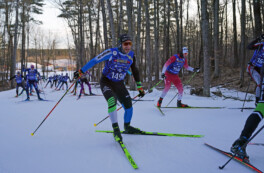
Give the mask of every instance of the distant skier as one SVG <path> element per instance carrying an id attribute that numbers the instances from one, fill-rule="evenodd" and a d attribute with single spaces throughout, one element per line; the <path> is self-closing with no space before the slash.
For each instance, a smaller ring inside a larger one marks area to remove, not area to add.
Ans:
<path id="1" fill-rule="evenodd" d="M 66 90 L 68 90 L 68 80 L 71 81 L 68 75 L 68 73 L 66 73 L 66 75 L 61 77 L 61 86 L 59 87 L 58 88 L 59 91 L 63 86 L 65 83 L 66 87 Z"/>
<path id="2" fill-rule="evenodd" d="M 256 104 L 257 104 L 260 98 L 260 81 L 261 79 L 260 74 L 260 70 L 263 65 L 264 61 L 264 45 L 263 47 L 264 41 L 264 34 L 263 34 L 249 44 L 247 48 L 251 50 L 255 50 L 253 56 L 248 64 L 247 68 L 247 72 L 249 73 L 251 77 L 255 82 L 257 84 L 256 93 Z"/>
<path id="3" fill-rule="evenodd" d="M 183 104 L 181 101 L 183 94 L 183 87 L 180 79 L 178 75 L 180 71 L 182 68 L 183 67 L 189 71 L 195 72 L 199 72 L 199 68 L 193 68 L 189 66 L 187 62 L 188 51 L 189 50 L 185 47 L 182 48 L 182 53 L 176 54 L 170 57 L 167 61 L 163 67 L 162 72 L 162 77 L 165 81 L 165 87 L 157 103 L 157 107 L 161 107 L 162 102 L 164 97 L 165 97 L 171 86 L 171 83 L 173 83 L 178 90 L 178 96 L 177 103 L 177 107 L 190 107 L 186 104 Z"/>
<path id="4" fill-rule="evenodd" d="M 29 100 L 30 99 L 28 89 L 29 91 L 30 85 L 33 85 L 37 94 L 39 100 L 43 100 L 40 96 L 38 87 L 37 82 L 37 75 L 40 75 L 38 71 L 35 68 L 34 70 L 34 65 L 31 65 L 31 67 L 26 69 L 23 68 L 23 70 L 22 68 L 23 72 L 27 72 L 27 98 L 26 100 Z"/>
<path id="5" fill-rule="evenodd" d="M 45 89 L 50 82 L 50 88 L 52 88 L 53 76 L 49 76 L 48 81 L 45 86 L 46 87 L 44 87 Z"/>
<path id="6" fill-rule="evenodd" d="M 22 94 L 25 89 L 26 92 L 26 89 L 24 85 L 24 80 L 22 79 L 25 79 L 23 75 L 21 75 L 19 71 L 17 71 L 17 75 L 12 76 L 9 80 L 11 81 L 11 80 L 15 78 L 16 82 L 16 97 L 17 97 Z M 21 87 L 23 89 L 20 93 L 19 95 L 18 92 L 19 87 Z"/>
<path id="7" fill-rule="evenodd" d="M 55 90 L 59 90 L 59 87 L 63 80 L 63 76 L 64 78 L 63 73 L 60 73 L 62 74 L 58 76 L 58 83 L 55 89 Z"/>
<path id="8" fill-rule="evenodd" d="M 75 84 L 75 85 L 72 91 L 70 92 L 75 94 L 72 95 L 76 95 L 78 84 L 80 84 L 80 79 L 76 81 Z"/>
<path id="9" fill-rule="evenodd" d="M 239 138 L 232 144 L 231 151 L 239 157 L 245 160 L 248 160 L 249 158 L 249 157 L 246 152 L 246 147 L 247 145 L 244 143 L 247 143 L 249 139 L 250 138 L 260 122 L 264 117 L 264 86 L 262 83 L 262 89 L 259 101 L 256 108 L 255 108 L 254 112 L 250 114 L 250 115 L 247 119 L 244 127 L 241 133 Z M 244 146 L 243 146 L 244 144 L 246 145 Z M 263 77 L 263 74 L 262 75 Z"/>
<path id="10" fill-rule="evenodd" d="M 58 77 L 60 76 L 56 75 L 56 72 L 53 77 L 53 82 L 51 87 L 53 87 L 53 85 L 54 85 L 56 89 L 57 85 Z"/>
<path id="11" fill-rule="evenodd" d="M 84 95 L 87 95 L 84 90 L 84 84 L 86 84 L 88 86 L 89 90 L 89 94 L 92 95 L 96 95 L 94 94 L 93 94 L 91 90 L 91 86 L 88 80 L 88 79 L 90 76 L 90 75 L 89 71 L 86 71 L 82 76 L 80 79 L 80 83 L 81 87 L 79 97 L 80 98 L 82 93 L 84 93 Z"/>
<path id="12" fill-rule="evenodd" d="M 145 94 L 140 81 L 139 72 L 138 68 L 136 66 L 136 59 L 134 53 L 131 49 L 132 49 L 132 41 L 131 37 L 126 34 L 120 36 L 119 41 L 119 47 L 107 49 L 87 63 L 83 68 L 75 72 L 74 76 L 77 78 L 81 76 L 88 70 L 94 66 L 94 65 L 103 61 L 106 61 L 102 76 L 100 82 L 101 89 L 104 96 L 107 101 L 108 105 L 108 111 L 112 124 L 114 131 L 113 135 L 116 141 L 122 141 L 122 138 L 118 124 L 116 105 L 118 99 L 120 103 L 121 103 L 125 110 L 124 117 L 124 128 L 126 133 L 141 133 L 140 129 L 130 126 L 131 121 L 133 112 L 132 102 L 129 93 L 126 88 L 123 81 L 130 67 L 131 67 L 133 75 L 135 79 L 139 93 L 139 97 L 143 97 Z"/>

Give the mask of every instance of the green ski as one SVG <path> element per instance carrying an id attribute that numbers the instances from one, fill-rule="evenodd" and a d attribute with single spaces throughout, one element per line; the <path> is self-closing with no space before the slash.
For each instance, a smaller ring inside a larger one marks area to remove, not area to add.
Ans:
<path id="1" fill-rule="evenodd" d="M 222 109 L 226 107 L 194 107 L 190 106 L 188 107 L 159 107 L 162 108 L 170 108 L 183 109 Z"/>
<path id="2" fill-rule="evenodd" d="M 183 134 L 179 134 L 167 133 L 151 132 L 142 131 L 142 133 L 132 134 L 130 135 L 148 135 L 159 136 L 163 136 L 178 137 L 185 137 L 200 138 L 204 136 L 205 135 L 197 135 Z M 95 130 L 97 131 L 95 132 L 109 133 L 113 133 L 113 131 Z M 127 133 L 126 133 L 123 131 L 120 132 L 123 134 L 129 134 Z"/>
<path id="3" fill-rule="evenodd" d="M 136 163 L 134 161 L 132 157 L 128 151 L 126 147 L 123 142 L 119 140 L 120 141 L 117 141 L 121 147 L 127 158 L 131 165 L 134 169 L 138 169 L 138 167 Z"/>
<path id="4" fill-rule="evenodd" d="M 164 115 L 166 114 L 159 108 L 161 107 L 159 107 L 155 105 L 154 105 L 160 112 L 163 116 Z"/>

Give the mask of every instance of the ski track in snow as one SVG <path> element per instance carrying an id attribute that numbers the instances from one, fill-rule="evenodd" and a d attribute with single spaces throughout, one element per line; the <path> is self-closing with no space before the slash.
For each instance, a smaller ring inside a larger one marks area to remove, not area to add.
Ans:
<path id="1" fill-rule="evenodd" d="M 38 101 L 36 96 L 31 96 L 31 102 L 21 102 L 22 99 L 26 99 L 25 93 L 17 98 L 13 97 L 15 90 L 0 92 L 1 113 L 0 118 L 0 173 L 88 173 L 103 173 L 107 172 L 114 173 L 173 173 L 177 172 L 184 173 L 241 173 L 254 172 L 233 160 L 221 171 L 217 167 L 223 165 L 229 158 L 215 151 L 204 145 L 205 142 L 228 152 L 232 144 L 239 136 L 247 118 L 253 110 L 227 109 L 163 109 L 164 116 L 154 107 L 162 91 L 155 90 L 151 93 L 146 95 L 143 99 L 156 100 L 138 102 L 133 106 L 134 112 L 131 125 L 146 131 L 206 135 L 202 138 L 188 138 L 155 136 L 123 135 L 123 141 L 139 168 L 134 170 L 125 156 L 118 143 L 115 142 L 112 134 L 104 133 L 96 133 L 95 130 L 112 130 L 111 123 L 109 118 L 96 127 L 92 126 L 107 116 L 107 104 L 103 96 L 83 96 L 78 100 L 69 92 L 33 136 L 30 135 L 42 121 L 64 93 L 65 90 L 53 92 L 48 86 L 41 96 L 53 102 L 44 102 Z M 213 95 L 209 98 L 189 95 L 189 89 L 185 89 L 182 102 L 192 106 L 242 107 L 243 102 L 230 99 L 224 99 Z M 247 149 L 251 163 L 259 169 L 264 171 L 264 147 L 249 145 Z M 220 88 L 224 94 L 244 99 L 245 93 Z M 173 87 L 164 99 L 163 103 L 164 107 L 178 91 Z M 123 108 L 118 112 L 119 126 L 123 131 Z M 263 131 L 251 142 L 263 143 L 264 139 Z M 245 107 L 254 107 L 254 101 L 245 103 Z M 93 88 L 93 93 L 102 94 L 99 88 Z M 131 91 L 131 98 L 139 93 Z M 176 106 L 176 99 L 169 105 Z M 212 87 L 211 92 L 217 89 Z M 248 97 L 253 97 L 250 93 Z M 263 125 L 262 121 L 259 126 Z"/>

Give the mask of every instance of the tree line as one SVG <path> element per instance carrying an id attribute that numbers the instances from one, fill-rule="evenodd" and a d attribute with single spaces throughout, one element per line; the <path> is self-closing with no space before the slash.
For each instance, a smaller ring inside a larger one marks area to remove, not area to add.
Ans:
<path id="1" fill-rule="evenodd" d="M 203 75 L 203 92 L 204 96 L 210 96 L 210 81 L 221 77 L 221 73 L 224 68 L 240 68 L 240 83 L 244 86 L 244 79 L 246 64 L 251 57 L 252 52 L 246 51 L 247 44 L 262 33 L 264 13 L 264 0 L 110 0 L 52 0 L 53 4 L 61 11 L 61 15 L 53 17 L 59 17 L 65 20 L 71 31 L 71 36 L 73 39 L 73 47 L 68 43 L 70 57 L 76 58 L 77 69 L 81 68 L 87 62 L 105 49 L 118 46 L 118 38 L 120 34 L 127 33 L 133 37 L 133 45 L 143 82 L 146 82 L 149 88 L 159 80 L 161 70 L 164 64 L 169 57 L 181 51 L 181 48 L 185 46 L 189 48 L 189 56 L 188 61 L 190 66 L 201 68 Z M 0 70 L 6 76 L 15 74 L 14 65 L 18 59 L 25 66 L 29 40 L 36 40 L 36 56 L 41 56 L 41 39 L 30 35 L 30 27 L 33 23 L 41 24 L 41 21 L 37 21 L 32 18 L 33 14 L 37 14 L 41 15 L 43 6 L 46 1 L 40 0 L 3 0 L 0 4 L 0 39 L 1 43 L 0 52 Z M 50 53 L 46 53 L 43 57 L 43 64 L 45 59 L 54 57 L 54 51 L 56 48 L 56 39 L 51 37 L 48 42 Z M 100 75 L 103 67 L 102 63 L 92 69 L 93 73 L 97 75 L 96 80 Z M 20 57 L 17 57 L 16 50 L 21 49 Z M 21 44 L 17 45 L 19 39 Z M 133 82 L 130 82 L 133 88 Z M 186 74 L 182 71 L 182 75 Z"/>

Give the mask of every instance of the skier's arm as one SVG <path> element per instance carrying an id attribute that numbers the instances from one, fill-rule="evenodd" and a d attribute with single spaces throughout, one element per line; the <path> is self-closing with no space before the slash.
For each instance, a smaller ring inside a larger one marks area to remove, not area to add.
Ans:
<path id="1" fill-rule="evenodd" d="M 9 79 L 10 81 L 16 77 L 15 75 L 13 76 Z"/>
<path id="2" fill-rule="evenodd" d="M 98 55 L 87 63 L 86 65 L 81 68 L 81 70 L 83 73 L 90 69 L 91 68 L 95 65 L 103 61 L 110 59 L 111 55 L 112 57 L 112 53 L 111 49 L 108 49 L 106 50 L 100 54 Z"/>
<path id="3" fill-rule="evenodd" d="M 190 71 L 194 72 L 194 68 L 189 66 L 186 58 L 185 59 L 184 68 L 189 71 Z"/>
<path id="4" fill-rule="evenodd" d="M 26 80 L 26 76 L 21 75 L 21 77 L 25 80 Z"/>
<path id="5" fill-rule="evenodd" d="M 261 43 L 257 43 L 261 40 L 258 38 L 254 40 L 247 46 L 247 49 L 254 50 L 255 50 L 259 48 L 259 45 L 263 45 L 262 41 Z"/>
<path id="6" fill-rule="evenodd" d="M 140 79 L 139 70 L 136 65 L 136 59 L 134 55 L 133 60 L 133 62 L 131 66 L 132 73 L 136 82 L 140 82 Z"/>
<path id="7" fill-rule="evenodd" d="M 163 75 L 165 73 L 167 69 L 170 64 L 176 61 L 176 57 L 175 56 L 171 56 L 166 62 L 163 67 L 162 72 Z"/>
<path id="8" fill-rule="evenodd" d="M 137 96 L 141 97 L 144 97 L 145 93 L 142 87 L 142 84 L 140 80 L 140 77 L 138 68 L 136 66 L 136 60 L 135 55 L 133 58 L 133 62 L 131 66 L 132 73 L 136 82 L 137 88 L 138 92 L 139 90 L 139 95 Z"/>

